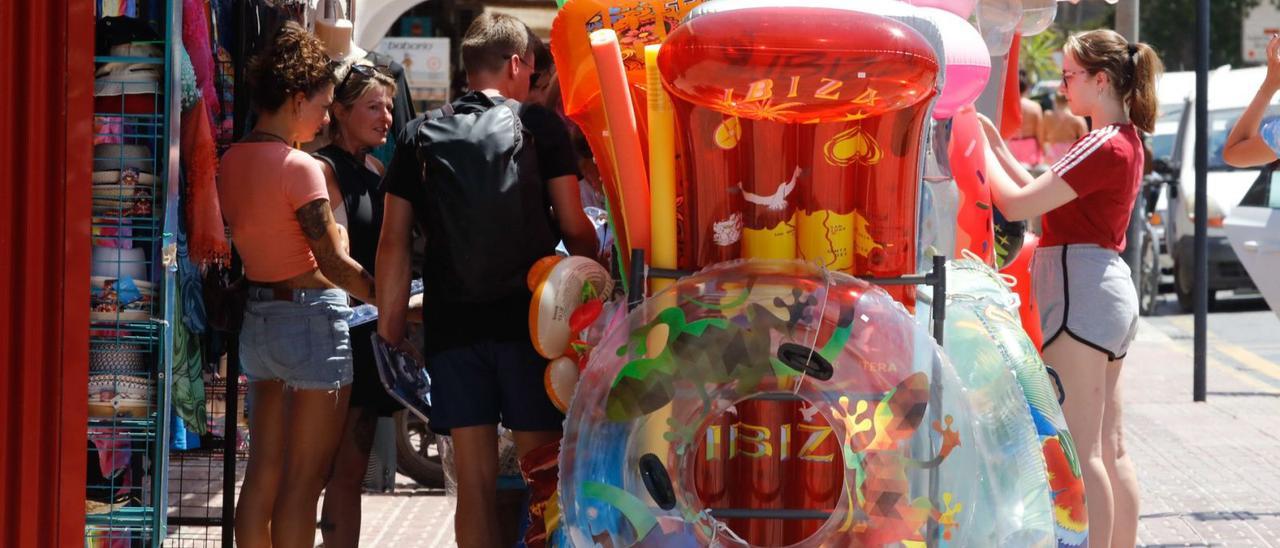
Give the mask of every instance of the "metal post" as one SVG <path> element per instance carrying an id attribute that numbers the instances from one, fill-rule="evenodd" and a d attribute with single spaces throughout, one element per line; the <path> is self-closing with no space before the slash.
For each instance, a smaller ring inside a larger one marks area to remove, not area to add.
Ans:
<path id="1" fill-rule="evenodd" d="M 1195 193 L 1194 280 L 1194 365 L 1193 400 L 1202 403 L 1206 398 L 1207 307 L 1208 303 L 1207 282 L 1207 199 L 1208 117 L 1207 107 L 1210 27 L 1209 0 L 1196 0 L 1196 55 L 1197 75 L 1196 88 Z"/>
<path id="2" fill-rule="evenodd" d="M 633 249 L 631 256 L 631 267 L 628 275 L 628 310 L 634 310 L 638 305 L 642 303 L 645 297 L 644 279 L 645 267 L 645 251 L 642 249 Z"/>
<path id="3" fill-rule="evenodd" d="M 934 337 L 938 346 L 942 346 L 945 329 L 946 285 L 946 255 L 936 255 L 933 259 L 933 269 L 930 275 L 932 287 L 932 300 L 930 309 L 932 316 Z M 942 419 L 941 384 L 941 374 L 940 361 L 935 358 L 932 362 L 930 374 L 930 393 L 929 410 L 931 417 L 930 422 L 941 424 Z M 929 499 L 937 506 L 940 501 L 940 471 L 938 467 L 932 467 L 928 471 Z M 927 526 L 926 547 L 933 548 L 941 545 L 942 530 L 937 519 L 931 517 Z M 939 448 L 933 442 L 930 436 L 930 454 L 936 454 Z"/>
<path id="4" fill-rule="evenodd" d="M 1116 7 L 1115 24 L 1115 30 L 1131 42 L 1139 40 L 1140 32 L 1139 12 L 1140 0 L 1120 0 Z"/>
<path id="5" fill-rule="evenodd" d="M 221 523 L 222 547 L 227 548 L 234 548 L 234 528 L 236 501 L 236 469 L 238 441 L 238 419 L 240 414 L 239 403 L 239 377 L 241 372 L 239 350 L 239 332 L 228 334 L 228 349 L 226 379 L 225 406 L 223 452 L 223 484 L 222 488 L 223 504 Z"/>

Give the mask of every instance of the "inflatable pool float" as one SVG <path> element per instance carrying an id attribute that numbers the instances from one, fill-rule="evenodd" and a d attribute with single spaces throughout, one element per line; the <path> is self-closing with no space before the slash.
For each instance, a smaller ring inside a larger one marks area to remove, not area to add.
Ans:
<path id="1" fill-rule="evenodd" d="M 1005 500 L 1015 494 L 996 492 L 991 476 L 1010 473 L 997 465 L 1008 460 L 986 452 L 1007 449 L 993 442 L 1005 425 L 988 421 L 973 408 L 955 371 L 929 335 L 915 325 L 909 312 L 882 290 L 854 278 L 798 261 L 753 261 L 726 262 L 683 279 L 634 310 L 602 339 L 581 377 L 567 415 L 560 464 L 561 511 L 568 545 L 653 546 L 709 545 L 746 546 L 751 544 L 716 515 L 726 509 L 706 506 L 695 485 L 711 443 L 731 445 L 740 459 L 745 454 L 780 460 L 800 458 L 809 440 L 786 442 L 776 434 L 713 438 L 708 427 L 743 401 L 784 397 L 799 399 L 826 425 L 837 444 L 831 458 L 840 465 L 840 495 L 832 507 L 800 509 L 772 505 L 773 510 L 821 512 L 821 526 L 792 546 L 919 545 L 929 537 L 952 546 L 992 546 L 991 537 L 971 538 L 967 532 L 991 530 L 982 523 L 997 519 L 981 501 Z M 994 464 L 954 473 L 939 473 L 953 460 Z M 659 429 L 664 442 L 655 448 L 639 433 Z M 649 424 L 651 417 L 663 417 L 661 424 Z"/>

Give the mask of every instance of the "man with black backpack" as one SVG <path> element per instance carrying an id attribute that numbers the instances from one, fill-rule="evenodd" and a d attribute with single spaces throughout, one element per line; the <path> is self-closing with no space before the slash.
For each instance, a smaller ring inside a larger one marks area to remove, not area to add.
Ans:
<path id="1" fill-rule="evenodd" d="M 416 224 L 425 233 L 424 284 L 425 363 L 432 380 L 430 428 L 453 437 L 458 488 L 455 531 L 459 546 L 499 547 L 496 498 L 498 421 L 513 432 L 519 455 L 559 442 L 563 418 L 549 400 L 542 381 L 546 362 L 531 346 L 527 320 L 531 294 L 525 282 L 528 270 L 539 258 L 553 254 L 561 238 L 572 254 L 594 256 L 597 244 L 594 228 L 580 206 L 577 163 L 566 127 L 558 116 L 543 107 L 517 103 L 527 97 L 539 55 L 546 55 L 538 38 L 518 19 L 488 12 L 475 20 L 462 40 L 461 53 L 471 92 L 411 122 L 401 137 L 383 183 L 387 196 L 377 261 L 379 336 L 404 349 L 404 325 L 409 286 L 411 228 Z"/>

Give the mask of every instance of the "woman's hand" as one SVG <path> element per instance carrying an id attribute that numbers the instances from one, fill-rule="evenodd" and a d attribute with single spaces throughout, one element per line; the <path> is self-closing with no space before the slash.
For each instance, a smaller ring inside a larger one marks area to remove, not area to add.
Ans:
<path id="1" fill-rule="evenodd" d="M 1228 135 L 1221 154 L 1225 163 L 1234 167 L 1243 168 L 1258 166 L 1277 160 L 1277 155 L 1261 134 L 1261 125 L 1272 98 L 1280 89 L 1280 36 L 1273 35 L 1267 46 L 1267 72 L 1263 82 L 1250 104 L 1241 115 Z"/>
<path id="2" fill-rule="evenodd" d="M 981 113 L 977 113 L 977 117 L 983 129 L 985 135 L 989 144 L 995 149 L 1003 145 L 1003 139 L 999 130 L 991 119 Z"/>
<path id="3" fill-rule="evenodd" d="M 1276 34 L 1271 37 L 1266 50 L 1267 70 L 1263 86 L 1273 92 L 1280 90 L 1280 34 Z"/>

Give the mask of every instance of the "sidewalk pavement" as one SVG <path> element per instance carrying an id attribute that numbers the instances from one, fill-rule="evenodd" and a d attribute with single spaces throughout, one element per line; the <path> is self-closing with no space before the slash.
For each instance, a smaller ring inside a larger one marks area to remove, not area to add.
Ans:
<path id="1" fill-rule="evenodd" d="M 1149 547 L 1182 546 L 1280 546 L 1280 389 L 1240 373 L 1235 366 L 1210 360 L 1208 403 L 1192 403 L 1192 357 L 1190 339 L 1173 339 L 1144 320 L 1126 361 L 1122 382 L 1126 400 L 1125 421 L 1126 445 L 1136 465 L 1143 491 L 1138 545 Z M 362 546 L 432 547 L 453 545 L 453 500 L 438 491 L 421 490 L 401 476 L 402 486 L 395 494 L 372 494 L 364 496 Z"/>
<path id="2" fill-rule="evenodd" d="M 1139 537 L 1139 546 L 1280 546 L 1280 466 L 1276 465 L 1280 451 L 1280 389 L 1241 373 L 1236 367 L 1213 359 L 1209 360 L 1207 403 L 1192 403 L 1192 342 L 1188 339 L 1173 339 L 1144 321 L 1126 360 L 1122 380 L 1126 403 L 1124 420 L 1126 445 L 1136 466 L 1142 490 Z"/>

